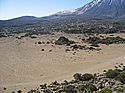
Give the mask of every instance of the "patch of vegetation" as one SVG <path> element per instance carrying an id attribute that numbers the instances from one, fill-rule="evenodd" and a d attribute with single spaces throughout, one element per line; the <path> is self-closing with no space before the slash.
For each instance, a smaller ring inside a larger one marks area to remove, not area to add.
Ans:
<path id="1" fill-rule="evenodd" d="M 97 37 L 93 36 L 95 37 L 90 37 L 86 40 L 85 41 L 91 44 L 96 47 L 98 47 L 98 44 L 107 44 L 105 45 L 114 44 L 121 44 L 125 43 L 125 39 L 118 36 L 116 37 L 109 37 L 103 38 Z"/>
<path id="2" fill-rule="evenodd" d="M 68 18 L 70 19 L 61 20 L 63 19 L 49 20 L 40 19 L 38 20 L 29 20 L 17 21 L 11 20 L 3 22 L 0 23 L 0 32 L 2 32 L 8 36 L 9 35 L 17 34 L 22 33 L 26 33 L 26 36 L 36 35 L 49 34 L 52 32 L 63 32 L 71 34 L 78 34 L 93 33 L 102 34 L 102 33 L 106 34 L 111 33 L 124 33 L 125 31 L 124 32 L 125 26 L 125 22 L 115 21 L 117 20 L 113 21 L 99 21 L 93 20 L 89 21 L 91 20 L 86 21 L 80 18 L 79 17 L 76 21 L 74 18 Z"/>
<path id="3" fill-rule="evenodd" d="M 98 93 L 112 93 L 111 89 L 107 88 L 105 88 L 103 89 Z"/>
<path id="4" fill-rule="evenodd" d="M 88 81 L 94 78 L 92 74 L 86 73 L 82 75 L 81 80 L 84 81 Z"/>
<path id="5" fill-rule="evenodd" d="M 64 92 L 67 93 L 77 93 L 77 90 L 76 90 L 74 85 L 66 85 L 64 88 Z"/>
<path id="6" fill-rule="evenodd" d="M 102 49 L 94 46 L 79 45 L 75 44 L 76 45 L 71 45 L 70 47 L 73 51 L 78 50 L 91 50 L 94 51 L 92 50 L 100 51 Z"/>
<path id="7" fill-rule="evenodd" d="M 125 83 L 125 72 L 122 72 L 116 76 L 115 79 L 123 83 L 124 85 Z"/>
<path id="8" fill-rule="evenodd" d="M 114 90 L 118 93 L 124 93 L 125 87 L 122 85 L 118 85 L 120 86 L 116 86 Z"/>
<path id="9" fill-rule="evenodd" d="M 116 69 L 114 70 L 110 69 L 105 73 L 107 78 L 114 78 L 121 73 Z"/>
<path id="10" fill-rule="evenodd" d="M 73 75 L 74 79 L 77 81 L 81 81 L 82 79 L 82 74 L 81 73 L 77 73 Z"/>
<path id="11" fill-rule="evenodd" d="M 94 78 L 94 76 L 92 74 L 86 73 L 82 75 L 83 74 L 77 73 L 73 75 L 74 79 L 77 81 L 88 81 Z"/>

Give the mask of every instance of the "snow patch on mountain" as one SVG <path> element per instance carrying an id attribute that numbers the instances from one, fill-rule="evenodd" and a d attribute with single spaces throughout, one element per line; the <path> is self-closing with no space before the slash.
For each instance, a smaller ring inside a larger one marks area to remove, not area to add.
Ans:
<path id="1" fill-rule="evenodd" d="M 93 1 L 82 7 L 77 9 L 78 13 L 78 14 L 82 14 L 86 12 L 86 11 L 90 9 L 94 6 L 95 6 L 100 3 L 101 4 L 100 2 L 103 0 L 93 0 Z"/>
<path id="2" fill-rule="evenodd" d="M 73 10 L 67 10 L 61 11 L 55 14 L 56 15 L 67 15 L 75 13 L 77 10 L 75 9 L 71 9 Z"/>

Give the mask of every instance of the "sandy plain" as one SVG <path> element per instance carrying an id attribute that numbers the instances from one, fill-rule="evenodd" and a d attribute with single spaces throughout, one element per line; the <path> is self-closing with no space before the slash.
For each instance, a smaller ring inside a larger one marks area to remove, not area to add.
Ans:
<path id="1" fill-rule="evenodd" d="M 53 42 L 59 38 L 60 36 L 64 36 L 79 43 L 80 44 L 84 44 L 80 42 L 83 35 L 73 35 L 61 33 L 56 34 L 54 35 L 44 35 L 37 37 L 39 38 L 32 39 L 28 37 L 20 39 L 13 37 L 4 38 L 0 38 L 0 93 L 10 93 L 13 91 L 19 90 L 19 89 L 23 91 L 23 93 L 27 93 L 27 91 L 31 89 L 35 89 L 41 84 L 45 83 L 49 83 L 56 80 L 60 82 L 64 81 L 65 80 L 71 80 L 74 73 L 81 72 L 79 73 L 84 73 L 88 72 L 93 73 L 104 72 L 102 71 L 109 68 L 113 68 L 116 64 L 117 65 L 121 63 L 125 64 L 125 44 L 115 44 L 107 46 L 105 45 L 100 45 L 102 50 L 100 51 L 76 50 L 74 55 L 74 51 L 69 51 L 67 52 L 64 50 L 69 49 L 69 46 L 61 45 L 61 46 L 50 43 L 51 44 L 46 44 L 46 42 Z M 40 41 L 41 42 L 45 41 L 45 44 L 35 44 L 35 43 Z M 117 34 L 117 36 L 120 36 L 125 38 L 125 34 Z M 44 49 L 44 51 L 41 50 Z M 6 88 L 6 90 L 3 89 Z"/>

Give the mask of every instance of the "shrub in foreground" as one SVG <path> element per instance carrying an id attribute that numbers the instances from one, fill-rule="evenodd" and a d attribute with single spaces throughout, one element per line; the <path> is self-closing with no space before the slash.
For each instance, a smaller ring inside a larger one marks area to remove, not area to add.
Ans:
<path id="1" fill-rule="evenodd" d="M 83 76 L 79 73 L 74 74 L 73 76 L 76 81 L 80 81 L 82 77 Z"/>
<path id="2" fill-rule="evenodd" d="M 105 88 L 103 89 L 98 93 L 112 93 L 112 92 L 109 88 Z"/>
<path id="3" fill-rule="evenodd" d="M 65 93 L 77 93 L 77 90 L 76 92 L 75 86 L 71 85 L 68 85 L 64 87 L 64 89 Z"/>
<path id="4" fill-rule="evenodd" d="M 109 78 L 114 78 L 120 73 L 116 68 L 115 70 L 109 69 L 106 73 L 106 77 Z"/>
<path id="5" fill-rule="evenodd" d="M 86 73 L 82 75 L 82 81 L 88 81 L 94 78 L 92 74 Z"/>
<path id="6" fill-rule="evenodd" d="M 97 89 L 95 85 L 91 84 L 85 84 L 87 85 L 82 84 L 78 86 L 78 91 L 81 93 L 92 93 L 93 91 L 97 91 Z"/>
<path id="7" fill-rule="evenodd" d="M 121 83 L 125 84 L 125 72 L 124 72 L 120 73 L 120 74 L 116 76 L 116 80 L 120 81 Z"/>

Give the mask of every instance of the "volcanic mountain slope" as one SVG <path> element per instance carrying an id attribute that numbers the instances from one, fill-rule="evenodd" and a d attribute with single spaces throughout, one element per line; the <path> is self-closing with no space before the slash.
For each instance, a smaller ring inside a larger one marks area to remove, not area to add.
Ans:
<path id="1" fill-rule="evenodd" d="M 62 15 L 60 16 L 65 15 L 73 15 L 77 16 L 82 15 L 84 19 L 84 17 L 85 17 L 94 18 L 92 17 L 101 18 L 120 18 L 125 17 L 125 0 L 93 0 L 93 1 L 80 8 L 73 10 L 70 11 L 66 10 L 68 11 L 59 12 L 56 14 L 57 16 Z"/>

